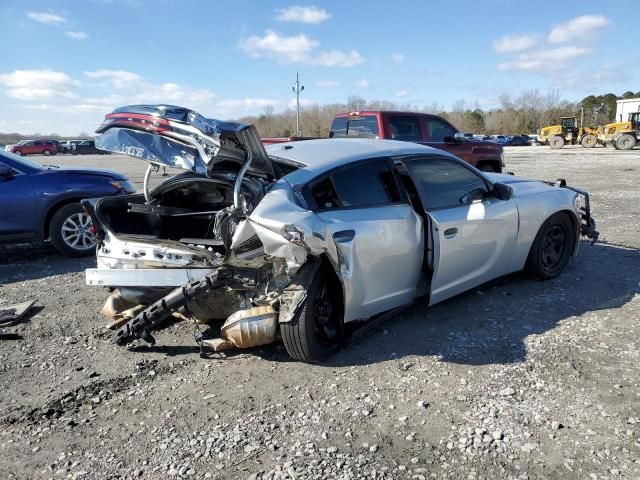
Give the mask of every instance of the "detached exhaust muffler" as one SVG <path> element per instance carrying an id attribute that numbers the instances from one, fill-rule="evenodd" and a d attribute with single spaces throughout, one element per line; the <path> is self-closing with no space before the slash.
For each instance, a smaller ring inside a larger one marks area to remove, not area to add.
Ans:
<path id="1" fill-rule="evenodd" d="M 210 348 L 216 352 L 227 350 L 234 347 L 239 348 L 250 348 L 275 342 L 278 329 L 278 319 L 276 311 L 270 306 L 260 306 L 238 311 L 229 316 L 221 328 L 221 332 L 222 338 L 207 340 L 202 340 L 202 345 Z"/>

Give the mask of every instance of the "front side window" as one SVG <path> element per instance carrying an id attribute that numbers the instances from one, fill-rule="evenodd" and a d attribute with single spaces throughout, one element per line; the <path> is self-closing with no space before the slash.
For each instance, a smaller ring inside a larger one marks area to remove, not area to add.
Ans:
<path id="1" fill-rule="evenodd" d="M 427 118 L 427 128 L 430 142 L 444 142 L 446 137 L 453 137 L 457 131 L 456 129 L 446 122 L 440 119 L 436 118 Z"/>
<path id="2" fill-rule="evenodd" d="M 347 137 L 364 138 L 379 138 L 378 117 L 375 115 L 362 115 L 364 116 L 339 117 L 335 118 L 330 131 L 329 138 L 343 138 Z"/>
<path id="3" fill-rule="evenodd" d="M 403 141 L 420 141 L 422 138 L 419 120 L 416 116 L 400 115 L 392 115 L 389 119 L 389 123 L 392 139 Z"/>
<path id="4" fill-rule="evenodd" d="M 319 209 L 358 207 L 382 205 L 400 201 L 400 196 L 394 176 L 386 160 L 380 160 L 372 162 L 363 163 L 341 169 L 316 182 L 311 188 L 311 196 Z"/>
<path id="5" fill-rule="evenodd" d="M 436 157 L 419 159 L 408 162 L 408 168 L 419 191 L 424 207 L 428 210 L 456 207 L 467 205 L 474 200 L 484 197 L 488 191 L 485 181 L 473 171 L 449 159 Z"/>

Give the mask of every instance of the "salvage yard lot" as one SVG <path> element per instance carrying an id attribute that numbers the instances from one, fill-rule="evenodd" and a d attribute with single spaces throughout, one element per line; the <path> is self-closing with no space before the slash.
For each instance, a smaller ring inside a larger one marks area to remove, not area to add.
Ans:
<path id="1" fill-rule="evenodd" d="M 0 346 L 0 398 L 4 407 L 0 419 L 0 478 L 273 478 L 640 478 L 640 215 L 640 150 L 622 152 L 611 149 L 571 147 L 556 151 L 543 147 L 507 147 L 507 169 L 521 176 L 551 180 L 561 178 L 590 192 L 601 241 L 593 246 L 583 241 L 580 252 L 560 277 L 548 282 L 533 281 L 519 274 L 500 279 L 429 309 L 422 306 L 412 308 L 341 351 L 326 364 L 313 365 L 291 362 L 280 344 L 201 360 L 193 338 L 194 326 L 180 322 L 156 334 L 156 347 L 137 345 L 129 349 L 116 347 L 103 327 L 108 322 L 99 312 L 108 292 L 84 285 L 84 269 L 95 265 L 95 259 L 64 259 L 47 246 L 0 248 L 0 304 L 36 300 L 37 312 L 26 323 L 5 330 Z M 140 188 L 146 164 L 124 156 L 34 157 L 46 163 L 103 167 L 122 171 Z"/>

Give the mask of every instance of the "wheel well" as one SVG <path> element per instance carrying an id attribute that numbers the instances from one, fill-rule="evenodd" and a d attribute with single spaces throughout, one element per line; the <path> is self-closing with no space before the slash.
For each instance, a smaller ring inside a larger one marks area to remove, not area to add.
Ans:
<path id="1" fill-rule="evenodd" d="M 53 216 L 59 209 L 69 204 L 75 203 L 79 203 L 83 197 L 73 198 L 73 197 L 62 200 L 55 204 L 48 210 L 44 220 L 43 228 L 42 229 L 43 235 L 43 239 L 49 238 L 49 228 L 51 220 Z"/>
<path id="2" fill-rule="evenodd" d="M 487 165 L 491 166 L 494 170 L 495 172 L 499 173 L 503 170 L 501 168 L 501 164 L 500 160 L 494 159 L 490 159 L 486 160 L 481 160 L 476 163 L 476 168 L 480 168 L 483 166 Z"/>
<path id="3" fill-rule="evenodd" d="M 320 258 L 321 264 L 320 268 L 327 277 L 329 279 L 334 282 L 337 288 L 336 289 L 340 294 L 340 301 L 339 303 L 342 307 L 344 313 L 345 301 L 345 297 L 344 286 L 337 272 L 329 258 L 326 254 L 322 254 Z M 339 269 L 339 265 L 336 267 Z"/>

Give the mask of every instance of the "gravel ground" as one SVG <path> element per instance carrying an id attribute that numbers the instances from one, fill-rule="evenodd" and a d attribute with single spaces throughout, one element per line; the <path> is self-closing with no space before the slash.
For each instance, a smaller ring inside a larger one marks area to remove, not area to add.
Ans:
<path id="1" fill-rule="evenodd" d="M 281 344 L 231 354 L 224 358 L 199 359 L 191 325 L 176 324 L 157 334 L 157 347 L 116 348 L 103 328 L 107 321 L 98 314 L 107 292 L 84 285 L 83 270 L 96 264 L 93 258 L 78 260 L 61 258 L 48 245 L 4 249 L 0 275 L 0 304 L 36 299 L 37 311 L 24 323 L 6 330 L 0 341 L 0 398 L 4 407 L 0 420 L 0 479 L 72 478 L 308 479 L 335 478 L 417 479 L 640 478 L 640 374 L 638 342 L 640 311 L 640 222 L 638 218 L 640 153 L 576 147 L 553 151 L 545 147 L 506 148 L 507 169 L 519 175 L 552 180 L 560 177 L 590 191 L 602 241 L 593 246 L 585 243 L 564 274 L 550 282 L 533 281 L 519 274 L 500 279 L 429 309 L 420 305 L 393 319 L 320 366 L 290 362 Z M 140 184 L 145 164 L 115 156 L 48 157 L 47 163 L 108 167 L 124 172 Z"/>

